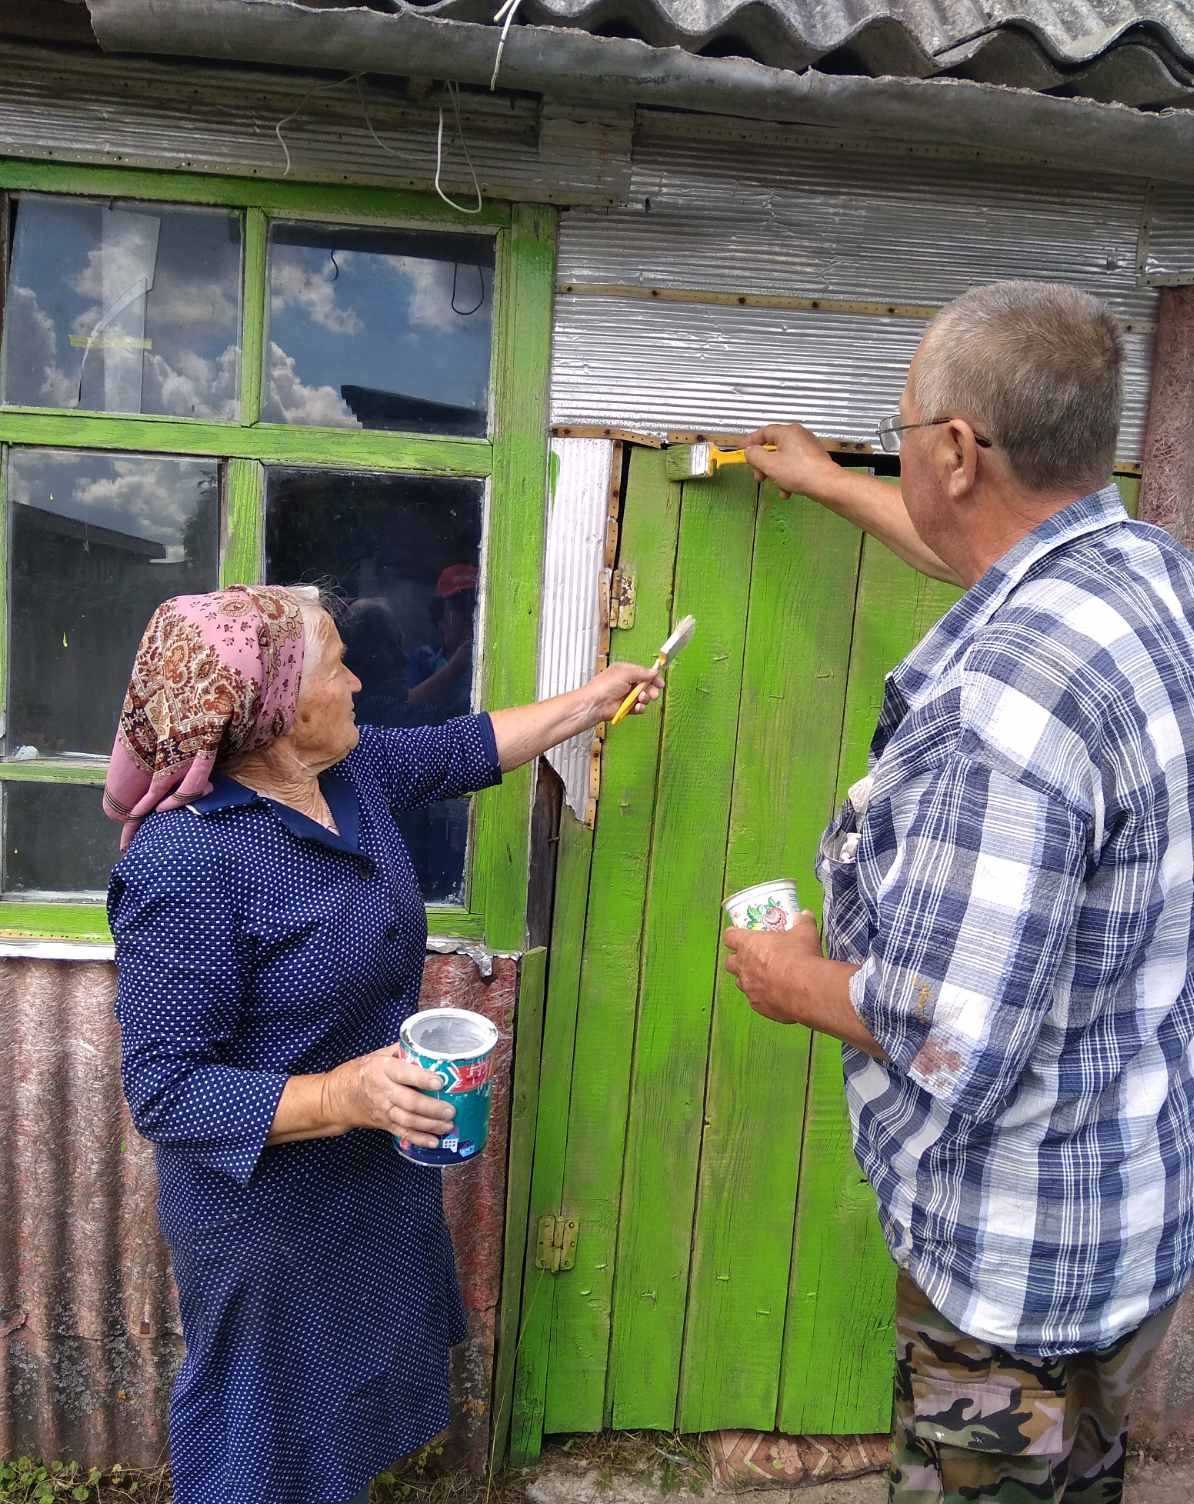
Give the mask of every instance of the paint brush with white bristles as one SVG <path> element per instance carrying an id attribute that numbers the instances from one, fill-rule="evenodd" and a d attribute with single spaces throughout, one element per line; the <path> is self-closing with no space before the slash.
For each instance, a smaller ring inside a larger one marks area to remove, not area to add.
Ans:
<path id="1" fill-rule="evenodd" d="M 653 672 L 663 671 L 690 640 L 695 630 L 695 619 L 691 614 L 681 620 L 660 648 L 653 667 Z M 635 686 L 626 697 L 609 723 L 611 728 L 617 726 L 630 712 L 643 690 L 642 684 Z"/>
<path id="2" fill-rule="evenodd" d="M 711 479 L 722 466 L 746 463 L 746 457 L 744 448 L 722 449 L 710 441 L 691 444 L 669 446 L 665 453 L 665 471 L 667 479 L 672 482 L 682 482 L 695 479 Z M 767 444 L 760 447 L 769 452 L 775 452 L 776 445 Z"/>

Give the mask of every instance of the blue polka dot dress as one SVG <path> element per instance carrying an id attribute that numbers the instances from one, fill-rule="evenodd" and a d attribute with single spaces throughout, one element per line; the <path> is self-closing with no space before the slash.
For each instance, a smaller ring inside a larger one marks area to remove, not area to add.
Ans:
<path id="1" fill-rule="evenodd" d="M 379 1130 L 266 1147 L 265 1140 L 288 1075 L 319 1072 L 396 1041 L 401 1023 L 416 1009 L 426 946 L 426 918 L 417 879 L 394 813 L 491 785 L 501 778 L 492 726 L 487 716 L 467 716 L 436 727 L 390 731 L 363 727 L 359 748 L 320 778 L 339 835 L 225 777 L 194 806 L 148 817 L 113 873 L 108 908 L 116 944 L 125 1090 L 137 1128 L 157 1146 L 161 1226 L 172 1253 L 187 1351 L 170 1402 L 175 1504 L 343 1504 L 380 1470 L 440 1432 L 449 1420 L 448 1353 L 466 1332 L 442 1202 L 440 1172 L 410 1163 Z"/>

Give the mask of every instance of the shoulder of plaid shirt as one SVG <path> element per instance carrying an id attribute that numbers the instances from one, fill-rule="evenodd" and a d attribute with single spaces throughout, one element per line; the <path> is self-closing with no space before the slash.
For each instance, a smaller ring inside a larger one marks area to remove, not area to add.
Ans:
<path id="1" fill-rule="evenodd" d="M 889 1248 L 933 1303 L 964 1331 L 1001 1347 L 1050 1357 L 1113 1343 L 1179 1294 L 1194 1266 L 1194 985 L 1191 974 L 1194 882 L 1190 811 L 1194 780 L 1194 556 L 1159 529 L 1130 521 L 1112 485 L 1057 513 L 991 568 L 891 676 L 872 752 L 868 796 L 849 882 L 827 882 L 826 935 L 831 957 L 861 964 L 849 985 L 852 1004 L 888 1057 L 881 1062 L 847 1046 L 844 1055 L 856 1152 L 876 1191 Z"/>

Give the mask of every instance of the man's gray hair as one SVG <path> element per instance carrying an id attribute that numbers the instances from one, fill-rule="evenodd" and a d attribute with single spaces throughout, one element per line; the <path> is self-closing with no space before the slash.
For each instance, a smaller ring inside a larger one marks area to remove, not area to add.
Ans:
<path id="1" fill-rule="evenodd" d="M 1007 281 L 971 290 L 943 309 L 932 322 L 921 348 L 910 393 L 923 419 L 961 416 L 1002 449 L 1017 480 L 1034 491 L 1091 490 L 1106 482 L 1113 464 L 1122 408 L 1124 347 L 1115 316 L 1097 299 L 1065 284 Z"/>

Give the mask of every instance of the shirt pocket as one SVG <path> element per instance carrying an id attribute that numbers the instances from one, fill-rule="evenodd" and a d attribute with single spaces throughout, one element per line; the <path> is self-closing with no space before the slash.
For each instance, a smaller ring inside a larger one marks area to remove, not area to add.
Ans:
<path id="1" fill-rule="evenodd" d="M 1059 1457 L 1066 1452 L 1065 1431 L 1066 1396 L 1063 1391 L 1001 1383 L 989 1376 L 983 1379 L 946 1377 L 928 1374 L 911 1375 L 915 1435 L 932 1444 L 970 1451 L 1008 1456 Z"/>

